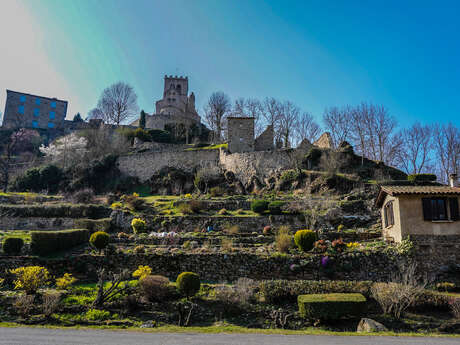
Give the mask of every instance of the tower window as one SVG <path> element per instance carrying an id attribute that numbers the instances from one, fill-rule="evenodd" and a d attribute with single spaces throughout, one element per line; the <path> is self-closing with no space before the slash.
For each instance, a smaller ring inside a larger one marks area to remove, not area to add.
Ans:
<path id="1" fill-rule="evenodd" d="M 20 98 L 20 102 L 23 103 L 26 101 L 26 96 L 25 95 L 21 95 Z"/>
<path id="2" fill-rule="evenodd" d="M 50 122 L 48 122 L 48 128 L 54 128 L 54 123 Z"/>
<path id="3" fill-rule="evenodd" d="M 55 112 L 54 111 L 50 111 L 49 116 L 50 119 L 55 119 Z"/>
<path id="4" fill-rule="evenodd" d="M 34 116 L 39 116 L 40 112 L 39 114 L 39 108 L 34 108 Z"/>
<path id="5" fill-rule="evenodd" d="M 35 104 L 38 105 L 40 105 L 40 101 L 41 103 L 40 98 L 37 97 L 35 100 Z"/>
<path id="6" fill-rule="evenodd" d="M 33 122 L 32 120 L 32 126 L 33 128 L 37 128 L 38 126 L 38 122 L 34 120 Z"/>
<path id="7" fill-rule="evenodd" d="M 24 105 L 20 105 L 18 108 L 18 113 L 20 114 L 24 114 Z"/>
<path id="8" fill-rule="evenodd" d="M 53 101 L 51 103 L 51 108 L 56 108 L 56 103 L 57 102 Z"/>

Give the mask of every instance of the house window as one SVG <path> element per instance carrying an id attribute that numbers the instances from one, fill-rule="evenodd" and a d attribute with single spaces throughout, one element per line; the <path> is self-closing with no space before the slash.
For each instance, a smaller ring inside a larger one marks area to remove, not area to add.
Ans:
<path id="1" fill-rule="evenodd" d="M 455 221 L 459 220 L 459 209 L 458 198 L 423 198 L 422 200 L 424 220 L 439 221 L 448 220 Z"/>
<path id="2" fill-rule="evenodd" d="M 33 128 L 37 128 L 38 126 L 38 122 L 36 121 L 32 121 L 32 126 Z"/>
<path id="3" fill-rule="evenodd" d="M 50 122 L 48 122 L 48 128 L 54 128 L 54 123 Z"/>
<path id="4" fill-rule="evenodd" d="M 51 103 L 51 108 L 56 108 L 56 103 L 57 102 L 53 101 Z"/>
<path id="5" fill-rule="evenodd" d="M 24 114 L 24 105 L 20 105 L 18 108 L 18 113 L 20 114 Z"/>
<path id="6" fill-rule="evenodd" d="M 26 101 L 26 96 L 25 95 L 21 95 L 20 98 L 20 102 L 23 103 Z"/>
<path id="7" fill-rule="evenodd" d="M 55 112 L 54 111 L 50 111 L 49 116 L 50 119 L 55 119 Z"/>
<path id="8" fill-rule="evenodd" d="M 37 97 L 35 100 L 35 104 L 38 105 L 40 105 L 40 98 Z"/>
<path id="9" fill-rule="evenodd" d="M 385 227 L 389 227 L 393 225 L 394 225 L 394 221 L 393 202 L 391 201 L 384 205 L 384 215 Z"/>

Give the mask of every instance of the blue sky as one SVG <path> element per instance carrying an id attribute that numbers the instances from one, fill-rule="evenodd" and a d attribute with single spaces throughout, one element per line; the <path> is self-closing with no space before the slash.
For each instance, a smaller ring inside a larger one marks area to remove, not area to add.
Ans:
<path id="1" fill-rule="evenodd" d="M 1 0 L 0 5 L 0 112 L 5 108 L 6 88 L 69 100 L 68 118 L 79 112 L 85 115 L 95 105 L 103 88 L 119 80 L 131 83 L 138 95 L 140 108 L 150 112 L 154 111 L 154 101 L 162 97 L 163 75 L 189 75 L 190 90 L 195 92 L 199 111 L 212 91 L 223 90 L 233 99 L 243 96 L 260 98 L 271 96 L 284 100 L 291 100 L 320 120 L 325 106 L 354 104 L 365 101 L 386 105 L 403 127 L 417 120 L 427 123 L 449 121 L 460 126 L 460 47 L 459 43 L 460 25 L 458 18 L 460 1 L 282 1 L 178 0 L 158 1 L 42 0 L 19 1 Z"/>

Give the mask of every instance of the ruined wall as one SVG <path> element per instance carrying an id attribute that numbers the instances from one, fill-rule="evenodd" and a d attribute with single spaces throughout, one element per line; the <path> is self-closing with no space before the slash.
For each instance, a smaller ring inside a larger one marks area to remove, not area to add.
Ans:
<path id="1" fill-rule="evenodd" d="M 290 149 L 288 150 L 264 151 L 259 151 L 230 154 L 224 151 L 220 151 L 220 163 L 223 169 L 233 172 L 238 179 L 244 184 L 248 183 L 252 175 L 257 175 L 261 181 L 269 176 L 273 173 L 292 168 L 293 164 L 293 155 L 299 151 Z"/>
<path id="2" fill-rule="evenodd" d="M 274 134 L 273 126 L 269 125 L 271 126 L 267 126 L 266 130 L 255 139 L 255 151 L 268 151 L 273 150 Z"/>
<path id="3" fill-rule="evenodd" d="M 329 132 L 326 132 L 322 134 L 318 140 L 312 144 L 320 148 L 333 148 L 333 141 L 331 136 Z"/>
<path id="4" fill-rule="evenodd" d="M 218 164 L 219 154 L 218 150 L 198 150 L 196 151 L 189 151 L 173 152 L 169 151 L 141 153 L 122 156 L 119 157 L 117 161 L 117 165 L 121 172 L 126 175 L 138 177 L 143 182 L 149 179 L 153 174 L 158 173 L 163 167 L 172 167 L 183 170 L 187 172 L 192 172 L 197 168 L 209 166 L 214 166 Z"/>
<path id="5" fill-rule="evenodd" d="M 227 117 L 228 125 L 228 148 L 231 153 L 242 152 L 247 152 L 254 151 L 254 118 L 244 117 Z"/>

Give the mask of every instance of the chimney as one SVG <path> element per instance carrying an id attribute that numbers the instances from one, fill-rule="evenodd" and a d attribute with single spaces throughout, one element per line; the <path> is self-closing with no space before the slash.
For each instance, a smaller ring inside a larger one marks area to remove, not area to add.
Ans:
<path id="1" fill-rule="evenodd" d="M 457 178 L 457 174 L 453 173 L 455 174 L 450 174 L 449 177 L 449 183 L 450 187 L 459 187 Z"/>

